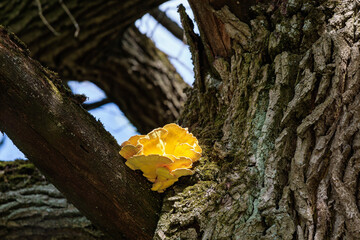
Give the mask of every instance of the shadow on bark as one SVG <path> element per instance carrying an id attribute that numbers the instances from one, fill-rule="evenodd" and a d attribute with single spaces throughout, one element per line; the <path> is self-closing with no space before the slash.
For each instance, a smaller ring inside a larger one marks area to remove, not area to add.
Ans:
<path id="1" fill-rule="evenodd" d="M 34 165 L 27 160 L 17 160 L 13 161 L 0 161 L 0 238 L 5 240 L 12 239 L 62 239 L 103 240 L 111 238 L 99 230 L 71 204 L 67 201 L 65 197 L 50 183 L 46 179 Z"/>

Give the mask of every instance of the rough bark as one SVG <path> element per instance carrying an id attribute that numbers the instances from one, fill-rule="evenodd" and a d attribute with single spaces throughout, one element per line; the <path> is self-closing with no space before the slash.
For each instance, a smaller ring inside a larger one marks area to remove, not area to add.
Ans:
<path id="1" fill-rule="evenodd" d="M 193 55 L 196 77 L 195 87 L 191 92 L 180 122 L 191 130 L 199 139 L 204 150 L 204 156 L 196 167 L 196 174 L 167 193 L 154 239 L 338 239 L 360 239 L 360 164 L 359 151 L 360 137 L 359 133 L 360 119 L 360 17 L 359 13 L 360 5 L 359 1 L 306 1 L 275 1 L 256 5 L 251 8 L 249 21 L 240 21 L 236 13 L 242 11 L 227 6 L 226 1 L 215 9 L 207 0 L 197 1 L 190 1 L 198 21 L 209 18 L 212 24 L 199 24 L 201 39 L 192 32 L 191 24 L 181 8 L 183 26 Z M 216 33 L 221 43 L 208 38 Z"/>
<path id="2" fill-rule="evenodd" d="M 157 220 L 157 215 L 160 204 L 159 196 L 149 190 L 149 184 L 126 166 L 118 153 L 120 147 L 110 134 L 104 130 L 101 123 L 97 121 L 76 102 L 70 92 L 62 84 L 55 74 L 44 68 L 37 62 L 28 57 L 28 52 L 14 35 L 9 35 L 5 30 L 1 29 L 0 36 L 0 130 L 6 133 L 26 156 L 41 170 L 56 187 L 62 191 L 69 200 L 93 222 L 116 239 L 126 238 L 131 239 L 148 239 L 152 237 Z"/>
<path id="3" fill-rule="evenodd" d="M 162 239 L 359 239 L 359 219 L 359 144 L 360 106 L 359 3 L 355 1 L 304 1 L 274 1 L 274 3 L 260 4 L 252 8 L 252 21 L 242 22 L 226 6 L 212 10 L 212 5 L 205 5 L 214 15 L 216 27 L 209 25 L 210 29 L 220 29 L 226 43 L 230 43 L 230 48 L 225 48 L 224 55 L 213 55 L 215 47 L 203 35 L 201 40 L 191 29 L 191 25 L 182 11 L 184 27 L 193 55 L 197 82 L 191 93 L 181 120 L 199 139 L 204 150 L 204 156 L 195 168 L 196 173 L 193 177 L 182 180 L 167 192 L 155 238 Z"/>
<path id="4" fill-rule="evenodd" d="M 48 23 L 58 31 L 59 36 L 55 36 L 41 20 L 38 11 L 38 7 L 35 0 L 18 2 L 10 1 L 1 1 L 0 6 L 0 24 L 4 24 L 17 33 L 30 47 L 32 56 L 59 72 L 65 79 L 91 80 L 103 88 L 111 101 L 117 104 L 138 130 L 143 133 L 169 122 L 174 122 L 182 109 L 185 98 L 183 91 L 187 86 L 177 73 L 163 53 L 156 48 L 152 41 L 142 34 L 134 27 L 126 28 L 135 20 L 162 1 L 109 1 L 105 4 L 101 1 L 63 1 L 81 28 L 78 37 L 74 37 L 76 29 L 74 24 L 61 6 L 60 1 L 41 1 L 43 13 Z M 28 202 L 28 213 L 25 213 L 26 208 L 22 208 L 22 213 L 36 216 L 49 216 L 53 213 L 57 214 L 56 221 L 56 232 L 66 232 L 66 237 L 71 239 L 80 237 L 84 234 L 79 228 L 83 226 L 85 233 L 89 231 L 85 218 L 77 214 L 75 209 L 70 208 L 75 217 L 71 224 L 68 220 L 68 208 L 57 208 L 54 213 L 49 204 L 49 209 L 35 207 L 35 202 Z M 51 230 L 55 221 L 33 221 L 29 216 L 28 221 L 23 222 L 15 227 L 16 231 L 11 233 L 7 231 L 8 237 L 17 236 L 37 234 L 46 233 L 49 237 L 57 234 Z M 33 232 L 24 225 L 32 223 Z M 26 186 L 20 191 L 25 191 Z M 61 200 L 65 204 L 67 200 Z M 57 235 L 60 239 L 63 235 Z M 84 219 L 84 223 L 79 221 Z"/>
<path id="5" fill-rule="evenodd" d="M 71 204 L 65 198 L 52 184 L 50 184 L 34 165 L 28 161 L 21 160 L 0 162 L 0 238 L 5 240 L 14 239 L 82 239 L 86 240 L 105 239 L 111 239 L 100 231 Z"/>
<path id="6" fill-rule="evenodd" d="M 151 40 L 137 31 L 133 26 L 126 30 L 134 21 L 165 0 L 138 1 L 120 1 L 116 0 L 106 1 L 98 0 L 94 1 L 76 0 L 61 1 L 57 0 L 25 0 L 20 3 L 10 0 L 0 2 L 0 24 L 5 25 L 27 44 L 31 51 L 32 57 L 51 69 L 59 73 L 63 80 L 88 80 L 92 81 L 105 91 L 110 100 L 116 103 L 138 130 L 143 133 L 166 123 L 172 122 L 177 119 L 185 101 L 184 89 L 187 85 L 176 72 L 164 54 L 155 47 Z M 43 13 L 39 14 L 39 1 Z M 55 32 L 50 31 L 49 28 L 53 28 Z"/>

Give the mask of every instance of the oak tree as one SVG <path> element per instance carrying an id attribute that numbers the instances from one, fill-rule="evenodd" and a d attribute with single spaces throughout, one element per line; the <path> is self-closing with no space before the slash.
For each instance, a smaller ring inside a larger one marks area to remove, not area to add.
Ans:
<path id="1" fill-rule="evenodd" d="M 138 174 L 128 170 L 119 157 L 115 156 L 119 148 L 109 135 L 75 103 L 71 99 L 56 76 L 32 60 L 14 38 L 2 31 L 0 41 L 0 126 L 69 200 L 102 229 L 114 238 L 141 239 L 163 239 L 359 239 L 360 233 L 360 177 L 359 143 L 360 109 L 359 49 L 360 29 L 359 2 L 355 0 L 244 1 L 189 0 L 201 35 L 196 34 L 184 8 L 179 9 L 186 38 L 191 50 L 195 74 L 194 87 L 189 91 L 183 112 L 178 118 L 179 123 L 190 130 L 199 140 L 204 151 L 192 177 L 183 179 L 162 195 L 149 192 L 149 184 Z M 145 209 L 148 221 L 133 225 Z M 77 182 L 90 187 L 86 193 L 78 187 Z M 55 164 L 67 167 L 61 175 Z M 122 194 L 127 194 L 128 205 L 117 205 L 126 202 Z M 125 227 L 113 221 L 117 216 Z M 64 118 L 71 112 L 73 118 Z M 87 155 L 97 156 L 96 161 Z M 119 211 L 127 215 L 120 217 Z M 52 100 L 45 105 L 45 99 Z M 116 185 L 122 190 L 116 192 Z M 63 142 L 57 146 L 59 138 Z M 96 196 L 98 189 L 102 195 Z M 111 217 L 103 217 L 104 212 Z M 114 209 L 118 212 L 107 212 Z"/>

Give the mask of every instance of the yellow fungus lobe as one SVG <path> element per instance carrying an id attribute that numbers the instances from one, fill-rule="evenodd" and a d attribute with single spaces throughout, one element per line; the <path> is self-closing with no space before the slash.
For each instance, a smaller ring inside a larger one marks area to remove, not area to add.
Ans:
<path id="1" fill-rule="evenodd" d="M 125 164 L 133 170 L 141 170 L 146 178 L 153 183 L 152 190 L 161 193 L 168 187 L 172 185 L 177 181 L 179 177 L 193 174 L 192 167 L 193 162 L 197 161 L 201 156 L 202 150 L 198 143 L 198 141 L 188 130 L 181 127 L 176 124 L 172 123 L 166 125 L 162 128 L 155 129 L 146 135 L 136 135 L 121 144 L 122 148 L 119 154 L 127 160 Z"/>

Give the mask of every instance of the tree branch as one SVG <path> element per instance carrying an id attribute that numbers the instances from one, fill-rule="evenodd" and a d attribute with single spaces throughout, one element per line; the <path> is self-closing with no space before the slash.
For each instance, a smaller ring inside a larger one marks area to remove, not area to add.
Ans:
<path id="1" fill-rule="evenodd" d="M 151 239 L 156 226 L 161 203 L 159 195 L 150 191 L 150 184 L 144 179 L 128 168 L 118 153 L 120 147 L 110 134 L 90 114 L 85 111 L 72 99 L 72 95 L 64 87 L 55 74 L 44 68 L 38 63 L 27 56 L 27 52 L 13 35 L 9 35 L 4 29 L 0 27 L 0 130 L 5 132 L 19 148 L 71 202 L 95 224 L 116 239 Z"/>
<path id="2" fill-rule="evenodd" d="M 157 127 L 176 121 L 180 114 L 184 104 L 186 97 L 184 90 L 188 85 L 183 81 L 174 68 L 168 60 L 165 54 L 159 51 L 151 40 L 141 33 L 132 25 L 124 34 L 120 40 L 111 47 L 98 52 L 92 51 L 92 60 L 82 65 L 77 65 L 77 70 L 81 70 L 83 79 L 90 79 L 102 89 L 103 89 L 110 100 L 118 105 L 128 119 L 137 129 L 141 133 L 146 133 Z"/>
<path id="3" fill-rule="evenodd" d="M 183 34 L 183 29 L 175 22 L 167 16 L 165 12 L 161 11 L 159 8 L 155 8 L 149 12 L 152 17 L 153 17 L 163 26 L 177 38 L 181 41 L 183 41 L 184 33 Z"/>
<path id="4" fill-rule="evenodd" d="M 0 239 L 66 239 L 93 240 L 101 240 L 110 239 L 110 237 L 105 235 L 99 230 L 71 204 L 67 201 L 65 197 L 51 184 L 45 178 L 33 164 L 26 160 L 16 160 L 14 161 L 0 161 Z"/>
<path id="5" fill-rule="evenodd" d="M 86 104 L 84 104 L 82 105 L 84 109 L 88 110 L 89 111 L 95 109 L 111 102 L 108 98 L 104 98 L 106 99 L 103 99 L 97 102 Z"/>
<path id="6" fill-rule="evenodd" d="M 42 0 L 43 14 L 51 26 L 59 32 L 59 37 L 52 34 L 40 19 L 38 14 L 28 7 L 34 0 L 23 0 L 29 2 L 20 5 L 11 0 L 3 0 L 7 8 L 0 8 L 1 23 L 14 31 L 21 40 L 25 42 L 31 51 L 33 57 L 51 69 L 59 73 L 64 80 L 88 80 L 93 82 L 103 89 L 109 99 L 117 105 L 140 133 L 145 133 L 159 126 L 176 121 L 185 101 L 184 89 L 187 85 L 176 72 L 165 55 L 155 47 L 154 43 L 145 36 L 136 30 L 134 26 L 129 29 L 133 22 L 147 12 L 156 7 L 165 0 L 127 0 L 123 1 L 113 0 L 106 1 L 100 0 L 87 1 L 83 0 L 69 0 L 65 1 L 68 11 L 81 29 L 77 38 L 74 37 L 74 22 L 60 5 L 58 0 Z M 7 10 L 16 8 L 16 12 Z"/>

